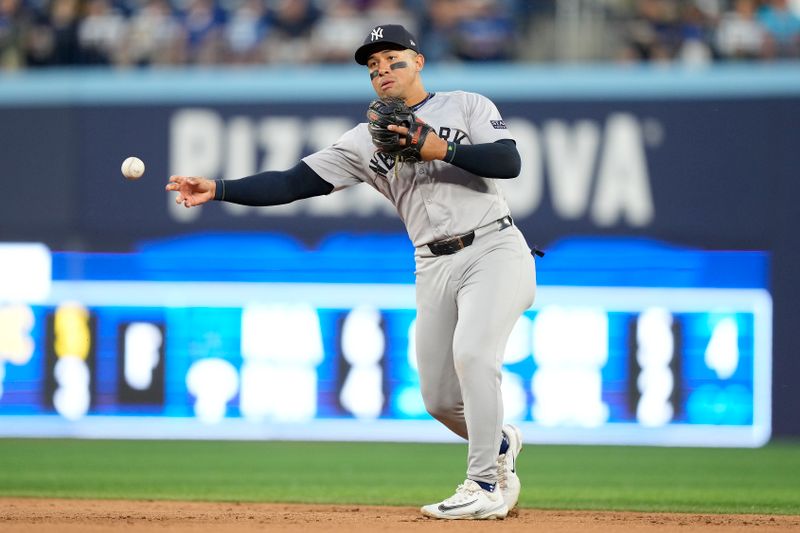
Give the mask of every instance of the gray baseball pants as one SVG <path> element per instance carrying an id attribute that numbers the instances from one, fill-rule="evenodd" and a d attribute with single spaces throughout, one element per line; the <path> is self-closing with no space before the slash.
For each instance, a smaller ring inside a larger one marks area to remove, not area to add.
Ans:
<path id="1" fill-rule="evenodd" d="M 468 440 L 468 479 L 492 483 L 497 481 L 496 461 L 500 444 L 503 421 L 503 407 L 501 391 L 501 371 L 504 352 L 511 330 L 522 313 L 530 307 L 534 299 L 536 284 L 534 259 L 523 236 L 515 225 L 499 230 L 497 224 L 478 229 L 473 244 L 451 255 L 434 256 L 426 246 L 416 248 L 416 299 L 417 305 L 416 350 L 422 396 L 428 412 L 456 434 Z"/>

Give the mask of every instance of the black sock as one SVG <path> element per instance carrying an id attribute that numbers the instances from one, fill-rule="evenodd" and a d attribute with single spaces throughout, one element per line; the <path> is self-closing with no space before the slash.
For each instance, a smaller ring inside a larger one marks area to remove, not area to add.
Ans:
<path id="1" fill-rule="evenodd" d="M 472 480 L 476 483 L 483 489 L 489 492 L 494 492 L 496 485 L 496 483 L 490 483 L 474 480 Z"/>
<path id="2" fill-rule="evenodd" d="M 499 455 L 503 455 L 503 454 L 507 453 L 508 450 L 510 446 L 510 444 L 507 437 L 505 433 L 503 431 L 502 436 L 502 440 L 500 446 Z"/>

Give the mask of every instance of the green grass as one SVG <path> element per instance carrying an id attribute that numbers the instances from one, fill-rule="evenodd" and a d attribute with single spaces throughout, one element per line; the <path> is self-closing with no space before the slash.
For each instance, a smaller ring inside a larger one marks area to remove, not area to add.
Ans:
<path id="1" fill-rule="evenodd" d="M 446 497 L 464 477 L 466 448 L 462 445 L 181 441 L 129 441 L 0 439 L 0 496 L 152 499 L 417 505 Z M 734 513 L 800 514 L 800 443 L 774 443 L 760 449 L 706 449 L 627 447 L 526 446 L 518 462 L 523 488 L 520 504 L 526 508 L 623 510 Z"/>

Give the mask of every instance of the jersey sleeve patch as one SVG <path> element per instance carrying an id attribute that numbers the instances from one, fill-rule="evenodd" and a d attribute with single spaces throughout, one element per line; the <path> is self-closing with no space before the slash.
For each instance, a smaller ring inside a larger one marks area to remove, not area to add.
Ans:
<path id="1" fill-rule="evenodd" d="M 495 129 L 507 129 L 507 127 L 504 121 L 505 120 L 490 120 L 491 126 Z"/>

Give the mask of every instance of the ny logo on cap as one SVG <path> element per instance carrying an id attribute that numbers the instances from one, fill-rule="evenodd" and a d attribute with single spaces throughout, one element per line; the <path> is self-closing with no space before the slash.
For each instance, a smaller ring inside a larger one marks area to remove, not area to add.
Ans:
<path id="1" fill-rule="evenodd" d="M 372 30 L 370 37 L 371 37 L 371 41 L 374 41 L 378 39 L 382 39 L 383 37 L 383 28 L 381 27 L 376 27 L 376 28 Z"/>

